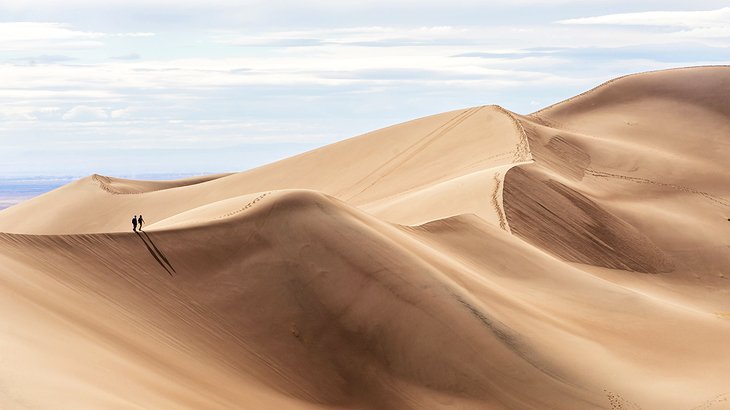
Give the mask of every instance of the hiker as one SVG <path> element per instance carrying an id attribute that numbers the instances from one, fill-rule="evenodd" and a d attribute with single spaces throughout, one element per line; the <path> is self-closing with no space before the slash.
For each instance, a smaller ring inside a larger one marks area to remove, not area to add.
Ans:
<path id="1" fill-rule="evenodd" d="M 136 232 L 137 224 L 137 219 L 136 215 L 132 218 L 133 232 Z"/>
<path id="2" fill-rule="evenodd" d="M 142 231 L 142 226 L 144 222 L 144 220 L 141 214 L 140 215 L 138 218 L 139 230 L 140 231 Z"/>

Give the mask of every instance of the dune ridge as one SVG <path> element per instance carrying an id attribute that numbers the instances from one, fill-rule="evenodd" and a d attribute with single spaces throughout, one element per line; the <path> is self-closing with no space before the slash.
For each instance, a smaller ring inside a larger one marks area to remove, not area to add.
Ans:
<path id="1" fill-rule="evenodd" d="M 110 177 L 97 174 L 93 174 L 91 178 L 102 190 L 115 195 L 123 195 L 140 194 L 198 184 L 225 177 L 232 174 L 219 174 L 194 177 L 170 181 L 141 181 L 126 179 Z"/>
<path id="2" fill-rule="evenodd" d="M 436 115 L 389 127 L 245 172 L 173 181 L 136 181 L 93 175 L 0 212 L 0 383 L 0 408 L 167 408 L 416 409 L 428 408 L 561 409 L 722 409 L 728 402 L 730 285 L 730 178 L 723 158 L 730 150 L 730 109 L 725 108 L 730 82 L 730 67 L 705 67 L 625 76 L 529 115 L 518 115 L 498 106 L 481 106 Z M 144 232 L 131 233 L 129 218 L 142 212 L 148 222 Z"/>
<path id="3" fill-rule="evenodd" d="M 530 116 L 539 118 L 541 112 L 546 112 L 561 105 L 574 102 L 585 96 L 611 85 L 615 82 L 628 78 L 645 76 L 654 73 L 666 73 L 674 71 L 683 71 L 687 70 L 696 71 L 696 70 L 712 68 L 727 69 L 730 65 L 704 65 L 706 66 L 683 67 L 655 70 L 638 73 L 632 73 L 611 79 L 592 88 L 576 95 L 542 108 L 530 114 Z"/>

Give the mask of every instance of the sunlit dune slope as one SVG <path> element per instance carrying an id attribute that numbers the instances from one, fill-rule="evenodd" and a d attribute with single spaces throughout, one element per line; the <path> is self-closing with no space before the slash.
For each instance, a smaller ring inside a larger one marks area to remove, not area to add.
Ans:
<path id="1" fill-rule="evenodd" d="M 730 177 L 723 157 L 730 153 L 730 67 L 707 67 L 629 75 L 530 115 L 518 115 L 492 105 L 439 114 L 376 131 L 246 172 L 165 182 L 134 181 L 94 175 L 0 212 L 0 408 L 316 409 L 723 409 L 730 401 L 727 380 L 730 375 Z M 142 213 L 148 223 L 144 233 L 131 233 L 131 216 Z"/>
<path id="2" fill-rule="evenodd" d="M 497 106 L 484 106 L 441 114 L 401 124 L 344 141 L 246 172 L 189 181 L 177 185 L 157 182 L 120 180 L 96 175 L 80 180 L 28 202 L 15 206 L 0 214 L 0 231 L 21 233 L 87 233 L 131 230 L 131 219 L 133 215 L 142 213 L 148 222 L 157 222 L 189 210 L 227 199 L 273 189 L 314 189 L 337 197 L 391 222 L 415 224 L 464 213 L 475 213 L 496 223 L 504 219 L 500 206 L 501 178 L 510 166 L 530 159 L 526 135 L 511 113 Z M 495 198 L 487 201 L 474 200 L 482 197 Z"/>

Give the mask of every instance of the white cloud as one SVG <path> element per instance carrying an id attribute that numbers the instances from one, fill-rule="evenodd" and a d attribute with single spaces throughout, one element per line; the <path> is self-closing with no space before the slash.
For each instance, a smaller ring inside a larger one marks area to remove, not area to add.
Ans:
<path id="1" fill-rule="evenodd" d="M 106 34 L 113 37 L 151 37 L 155 35 L 155 33 L 149 32 L 130 32 L 128 33 L 118 33 Z"/>
<path id="2" fill-rule="evenodd" d="M 129 118 L 133 113 L 135 110 L 131 107 L 128 107 L 124 108 L 112 110 L 109 114 L 110 118 L 117 119 Z"/>
<path id="3" fill-rule="evenodd" d="M 115 60 L 137 60 L 141 59 L 141 56 L 137 53 L 131 53 L 127 54 L 117 56 L 111 57 L 110 58 L 110 59 Z"/>
<path id="4" fill-rule="evenodd" d="M 557 22 L 565 25 L 604 26 L 626 26 L 664 28 L 674 31 L 662 33 L 668 41 L 701 40 L 724 39 L 730 37 L 730 6 L 720 9 L 705 11 L 657 11 L 633 13 L 624 13 L 563 20 Z M 727 43 L 714 43 L 719 46 L 727 46 Z"/>
<path id="5" fill-rule="evenodd" d="M 31 22 L 6 22 L 0 24 L 0 50 L 28 50 L 48 48 L 48 49 L 59 48 L 81 48 L 94 47 L 101 44 L 98 40 L 104 34 L 96 32 L 87 32 L 74 30 L 65 24 L 55 23 Z"/>
<path id="6" fill-rule="evenodd" d="M 269 32 L 248 36 L 220 36 L 219 41 L 226 44 L 242 46 L 272 46 L 295 47 L 299 46 L 344 45 L 379 46 L 409 46 L 443 44 L 474 44 L 480 38 L 472 35 L 478 34 L 481 30 L 473 28 L 445 26 L 400 27 L 370 26 L 368 27 L 352 27 L 325 29 Z"/>
<path id="7" fill-rule="evenodd" d="M 57 40 L 80 39 L 86 39 L 102 37 L 104 33 L 73 30 L 68 24 L 40 22 L 4 22 L 0 24 L 0 35 L 3 41 L 27 41 L 52 39 Z"/>
<path id="8" fill-rule="evenodd" d="M 624 13 L 590 17 L 561 20 L 557 23 L 566 24 L 591 25 L 624 25 L 647 26 L 655 26 L 697 28 L 708 29 L 706 28 L 726 27 L 730 26 L 730 7 L 725 7 L 720 9 L 705 11 L 657 11 L 630 13 Z"/>
<path id="9" fill-rule="evenodd" d="M 107 33 L 92 31 L 84 31 L 76 29 L 68 24 L 52 22 L 0 22 L 0 51 L 20 51 L 44 49 L 56 51 L 60 49 L 74 49 L 98 47 L 103 44 L 101 40 L 106 37 L 146 37 L 154 35 L 153 33 Z"/>
<path id="10" fill-rule="evenodd" d="M 46 106 L 34 107 L 36 106 L 9 105 L 4 106 L 0 106 L 0 118 L 6 121 L 34 121 L 38 120 L 38 117 L 54 113 L 59 111 L 59 107 Z"/>
<path id="11" fill-rule="evenodd" d="M 438 85 L 446 83 L 479 86 L 489 81 L 494 86 L 522 82 L 526 83 L 557 79 L 530 67 L 525 70 L 524 63 L 506 60 L 496 62 L 478 58 L 453 58 L 452 53 L 460 49 L 431 47 L 384 47 L 322 46 L 314 53 L 277 53 L 231 58 L 205 58 L 162 60 L 109 61 L 101 64 L 49 65 L 26 66 L 0 65 L 0 75 L 6 86 L 0 90 L 0 101 L 18 98 L 26 100 L 82 100 L 120 101 L 127 93 L 144 92 L 146 96 L 176 92 L 179 99 L 183 94 L 202 95 L 209 89 L 231 87 L 277 87 L 306 86 L 335 87 L 356 84 L 429 84 Z"/>
<path id="12" fill-rule="evenodd" d="M 557 101 L 618 75 L 678 65 L 702 64 L 709 55 L 715 64 L 730 53 L 718 52 L 726 43 L 728 8 L 706 12 L 672 12 L 626 13 L 599 17 L 592 5 L 601 3 L 601 10 L 636 10 L 627 0 L 557 0 L 581 5 L 568 11 L 582 10 L 587 18 L 562 20 L 570 15 L 548 0 L 516 0 L 521 4 L 533 4 L 531 17 L 511 1 L 375 0 L 295 2 L 291 0 L 215 0 L 207 1 L 167 0 L 67 0 L 21 0 L 0 2 L 0 13 L 5 21 L 31 16 L 37 21 L 59 21 L 75 23 L 0 23 L 0 135 L 0 150 L 8 150 L 10 142 L 28 148 L 35 143 L 70 151 L 82 146 L 114 151 L 132 145 L 151 150 L 175 145 L 221 149 L 232 144 L 322 142 L 350 136 L 407 119 L 471 105 L 497 103 L 520 112 L 530 112 L 541 105 Z M 642 8 L 677 9 L 680 0 L 645 0 Z M 18 6 L 16 15 L 3 11 Z"/>
<path id="13" fill-rule="evenodd" d="M 81 106 L 76 106 L 67 111 L 62 117 L 63 120 L 72 121 L 91 121 L 107 119 L 110 116 L 104 108 L 80 105 Z"/>
<path id="14" fill-rule="evenodd" d="M 445 49 L 452 54 L 471 51 L 489 51 L 502 54 L 505 50 L 518 51 L 525 48 L 548 47 L 618 47 L 631 45 L 668 43 L 675 40 L 668 40 L 665 33 L 642 33 L 642 37 L 637 37 L 636 31 L 625 27 L 576 27 L 571 25 L 537 24 L 538 25 L 478 26 L 429 26 L 413 27 L 379 26 L 302 30 L 257 32 L 253 34 L 244 34 L 233 32 L 215 34 L 211 39 L 222 44 L 251 48 L 258 47 L 285 49 L 288 54 L 297 53 L 313 55 L 313 50 L 324 50 L 331 52 L 337 45 L 341 50 L 347 46 L 359 53 L 370 53 L 366 48 L 380 49 L 380 52 L 387 53 L 388 48 L 401 48 L 395 53 L 436 54 L 443 53 Z"/>

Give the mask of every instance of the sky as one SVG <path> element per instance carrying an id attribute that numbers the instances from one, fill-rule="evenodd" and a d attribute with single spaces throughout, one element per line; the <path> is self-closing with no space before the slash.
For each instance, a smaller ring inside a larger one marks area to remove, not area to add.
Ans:
<path id="1" fill-rule="evenodd" d="M 338 0 L 194 0 L 7 0 L 0 4 L 0 177 L 27 176 L 82 176 L 94 173 L 121 176 L 161 173 L 203 173 L 239 171 L 393 124 L 433 114 L 477 105 L 496 104 L 525 115 L 623 74 L 682 66 L 730 63 L 730 8 L 726 1 L 526 0 Z"/>

